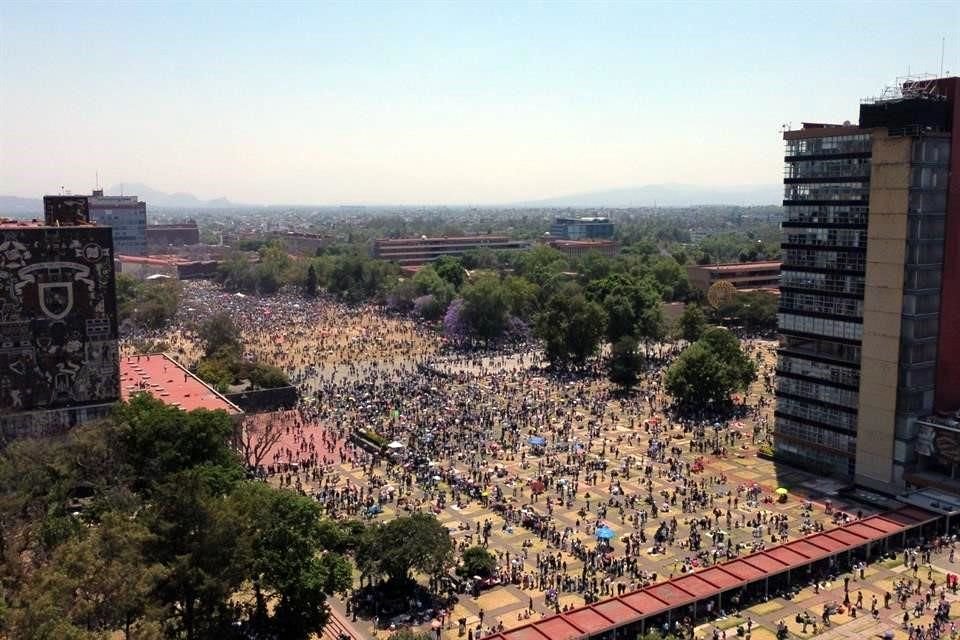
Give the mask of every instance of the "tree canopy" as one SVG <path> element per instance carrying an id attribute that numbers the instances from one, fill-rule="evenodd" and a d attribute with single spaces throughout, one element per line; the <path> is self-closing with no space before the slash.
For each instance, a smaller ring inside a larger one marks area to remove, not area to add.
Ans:
<path id="1" fill-rule="evenodd" d="M 743 390 L 756 378 L 756 364 L 744 354 L 736 337 L 725 329 L 716 327 L 706 330 L 699 339 L 685 349 L 667 371 L 665 381 L 667 390 L 681 407 L 688 409 L 722 409 L 730 405 L 730 394 Z"/>
<path id="2" fill-rule="evenodd" d="M 642 364 L 642 360 L 638 350 L 637 340 L 625 335 L 613 344 L 608 364 L 608 379 L 627 391 L 637 384 Z"/>
<path id="3" fill-rule="evenodd" d="M 393 582 L 402 582 L 410 578 L 410 574 L 413 570 L 432 575 L 442 572 L 451 562 L 453 547 L 448 531 L 432 514 L 415 513 L 408 517 L 399 517 L 384 523 L 373 525 L 366 530 L 356 553 L 357 566 L 364 575 L 370 577 L 386 577 Z M 389 553 L 384 553 L 383 549 L 389 549 Z"/>
<path id="4" fill-rule="evenodd" d="M 544 347 L 547 358 L 555 365 L 581 365 L 597 351 L 606 326 L 606 313 L 598 303 L 588 300 L 580 288 L 576 284 L 570 283 L 548 300 L 543 310 L 536 318 L 535 333 L 544 343 Z"/>
<path id="5" fill-rule="evenodd" d="M 5 630 L 11 638 L 71 638 L 87 640 L 103 637 L 197 639 L 215 637 L 231 640 L 252 637 L 303 640 L 320 631 L 327 620 L 326 597 L 351 586 L 350 564 L 335 550 L 325 548 L 325 527 L 317 504 L 308 498 L 245 478 L 244 467 L 228 443 L 232 424 L 224 412 L 197 411 L 186 413 L 145 395 L 137 395 L 107 420 L 77 427 L 60 440 L 21 440 L 11 443 L 0 455 L 0 541 L 3 545 L 2 572 L 6 606 Z M 237 597 L 256 604 L 248 609 L 231 606 Z"/>

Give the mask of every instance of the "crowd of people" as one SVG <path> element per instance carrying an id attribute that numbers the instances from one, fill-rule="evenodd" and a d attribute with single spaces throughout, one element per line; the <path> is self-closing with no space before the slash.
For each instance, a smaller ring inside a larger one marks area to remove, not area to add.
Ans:
<path id="1" fill-rule="evenodd" d="M 573 607 L 569 594 L 577 594 L 580 604 L 626 592 L 823 528 L 824 520 L 808 502 L 796 513 L 776 510 L 774 489 L 718 469 L 714 462 L 756 455 L 757 446 L 769 441 L 773 371 L 772 344 L 761 340 L 743 340 L 745 351 L 758 364 L 759 376 L 754 388 L 735 402 L 732 415 L 677 416 L 661 382 L 664 365 L 672 361 L 684 345 L 671 341 L 652 347 L 634 394 L 615 393 L 599 366 L 571 372 L 550 371 L 534 344 L 466 354 L 447 346 L 435 330 L 372 306 L 347 306 L 327 298 L 308 299 L 288 293 L 264 299 L 227 294 L 205 284 L 188 283 L 182 318 L 163 334 L 145 337 L 164 341 L 188 365 L 201 355 L 191 320 L 225 310 L 241 329 L 246 353 L 283 369 L 300 389 L 301 401 L 295 410 L 245 418 L 251 434 L 273 432 L 269 449 L 255 462 L 258 474 L 315 498 L 331 517 L 376 518 L 382 514 L 427 511 L 443 515 L 460 551 L 476 544 L 492 548 L 496 558 L 495 581 L 545 595 L 517 614 L 519 620 Z M 519 550 L 499 545 L 496 537 L 510 538 L 520 529 L 528 534 Z M 485 509 L 483 523 L 465 515 L 477 503 Z M 931 628 L 909 633 L 919 640 L 939 638 Z M 924 606 L 939 606 L 932 586 Z M 485 633 L 503 623 L 494 618 L 479 630 Z M 833 517 L 847 516 L 842 509 L 833 509 Z M 599 538 L 602 527 L 613 533 Z"/>

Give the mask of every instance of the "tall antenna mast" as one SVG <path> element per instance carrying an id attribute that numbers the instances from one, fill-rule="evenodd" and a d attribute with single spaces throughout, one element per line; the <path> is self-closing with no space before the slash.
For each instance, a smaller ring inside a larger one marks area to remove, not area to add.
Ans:
<path id="1" fill-rule="evenodd" d="M 939 77 L 943 77 L 944 58 L 945 44 L 945 37 L 946 36 L 942 37 L 941 47 L 940 68 Z"/>

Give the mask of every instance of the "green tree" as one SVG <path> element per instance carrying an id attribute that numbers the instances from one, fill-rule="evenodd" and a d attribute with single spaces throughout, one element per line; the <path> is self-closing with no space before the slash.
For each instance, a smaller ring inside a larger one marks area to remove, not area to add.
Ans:
<path id="1" fill-rule="evenodd" d="M 243 474 L 239 459 L 229 444 L 234 427 L 229 415 L 223 411 L 196 410 L 188 413 L 166 404 L 147 394 L 136 394 L 129 402 L 118 406 L 115 411 L 118 444 L 123 447 L 123 456 L 141 485 L 148 486 L 161 482 L 169 475 L 204 466 L 221 467 L 238 477 Z"/>
<path id="2" fill-rule="evenodd" d="M 390 635 L 390 640 L 434 640 L 434 637 L 430 633 L 422 632 L 416 632 L 407 628 L 401 629 L 394 632 Z"/>
<path id="3" fill-rule="evenodd" d="M 200 324 L 197 331 L 199 339 L 203 343 L 206 355 L 211 357 L 224 348 L 241 350 L 241 337 L 240 330 L 229 315 L 222 312 L 218 312 L 209 317 Z"/>
<path id="4" fill-rule="evenodd" d="M 462 576 L 475 576 L 486 577 L 491 575 L 496 568 L 497 562 L 496 557 L 489 551 L 485 548 L 480 546 L 474 546 L 465 549 L 462 555 L 462 564 L 457 568 L 457 572 Z"/>
<path id="5" fill-rule="evenodd" d="M 637 320 L 631 299 L 622 293 L 613 293 L 604 298 L 603 305 L 607 318 L 606 338 L 612 343 L 617 341 L 624 337 L 634 335 L 637 329 Z"/>
<path id="6" fill-rule="evenodd" d="M 524 320 L 529 320 L 537 312 L 539 287 L 525 278 L 518 276 L 507 276 L 502 283 L 505 300 L 510 313 L 515 316 Z"/>
<path id="7" fill-rule="evenodd" d="M 321 632 L 328 618 L 325 602 L 328 595 L 348 589 L 352 583 L 350 563 L 336 553 L 318 554 L 322 533 L 320 507 L 315 501 L 288 491 L 278 491 L 260 483 L 247 482 L 239 486 L 231 498 L 242 527 L 241 546 L 248 549 L 257 600 L 265 609 L 273 612 L 270 628 L 277 638 L 306 639 L 312 634 Z"/>
<path id="8" fill-rule="evenodd" d="M 115 292 L 118 314 L 121 320 L 131 316 L 135 308 L 142 282 L 130 275 L 123 273 L 117 273 L 115 279 Z"/>
<path id="9" fill-rule="evenodd" d="M 490 340 L 499 337 L 503 332 L 506 325 L 507 315 L 507 304 L 504 290 L 499 280 L 496 276 L 485 275 L 478 278 L 463 288 L 461 293 L 465 303 L 464 311 L 465 317 L 475 336 L 483 340 Z"/>
<path id="10" fill-rule="evenodd" d="M 310 297 L 316 297 L 318 290 L 318 277 L 316 268 L 314 264 L 309 265 L 307 272 L 305 291 L 306 295 Z"/>
<path id="11" fill-rule="evenodd" d="M 676 331 L 678 336 L 690 342 L 696 342 L 702 335 L 707 327 L 706 316 L 699 304 L 687 304 L 682 314 L 677 320 Z"/>
<path id="12" fill-rule="evenodd" d="M 642 360 L 638 352 L 638 345 L 636 340 L 628 336 L 624 336 L 611 346 L 611 353 L 608 365 L 608 377 L 610 381 L 627 391 L 636 385 L 642 365 Z"/>
<path id="13" fill-rule="evenodd" d="M 432 265 L 427 265 L 419 270 L 413 278 L 413 282 L 419 295 L 431 295 L 439 306 L 440 305 L 444 310 L 452 300 L 456 293 L 455 288 L 451 283 L 440 277 Z"/>
<path id="14" fill-rule="evenodd" d="M 606 317 L 603 308 L 595 302 L 588 301 L 578 286 L 572 283 L 560 290 L 550 298 L 542 311 L 537 315 L 535 325 L 535 335 L 544 342 L 544 348 L 548 359 L 555 365 L 564 365 L 570 363 L 577 365 L 583 364 L 589 357 L 595 354 L 606 327 Z"/>
<path id="15" fill-rule="evenodd" d="M 566 256 L 554 248 L 544 245 L 538 245 L 516 256 L 517 262 L 515 266 L 518 273 L 537 285 L 542 287 L 554 280 L 563 272 L 569 270 L 569 262 Z"/>
<path id="16" fill-rule="evenodd" d="M 182 287 L 179 281 L 172 279 L 160 279 L 155 281 L 145 282 L 139 290 L 139 294 L 133 314 L 133 318 L 136 323 L 150 329 L 162 329 L 175 316 L 179 307 L 182 294 Z"/>
<path id="17" fill-rule="evenodd" d="M 466 275 L 466 271 L 461 260 L 452 256 L 441 256 L 432 264 L 438 276 L 452 285 L 455 290 L 459 290 L 465 281 Z"/>
<path id="18" fill-rule="evenodd" d="M 368 528 L 356 553 L 357 564 L 362 573 L 370 578 L 384 576 L 394 582 L 403 582 L 409 579 L 412 569 L 432 575 L 442 572 L 450 563 L 453 547 L 448 531 L 432 514 L 416 513 L 408 517 L 401 517 Z"/>
<path id="19" fill-rule="evenodd" d="M 147 629 L 154 628 L 140 619 L 147 613 L 153 589 L 164 574 L 164 568 L 144 557 L 144 548 L 152 536 L 142 524 L 111 512 L 84 537 L 67 541 L 56 550 L 52 562 L 31 575 L 22 595 L 23 607 L 17 610 L 12 624 L 15 638 L 68 637 L 70 628 L 100 633 L 122 629 L 124 638 L 148 636 Z"/>
<path id="20" fill-rule="evenodd" d="M 712 328 L 707 330 L 699 340 L 686 348 L 666 372 L 665 382 L 667 390 L 681 407 L 688 409 L 722 409 L 730 404 L 730 394 L 746 388 L 756 375 L 755 365 L 741 350 L 738 340 L 723 328 Z"/>

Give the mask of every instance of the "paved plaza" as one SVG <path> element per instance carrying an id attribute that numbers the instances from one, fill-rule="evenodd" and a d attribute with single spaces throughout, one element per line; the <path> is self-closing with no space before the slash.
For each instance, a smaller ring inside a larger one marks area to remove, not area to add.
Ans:
<path id="1" fill-rule="evenodd" d="M 461 638 L 460 620 L 471 636 L 497 628 L 509 629 L 544 616 L 669 578 L 832 526 L 839 512 L 851 517 L 876 513 L 863 505 L 844 502 L 837 483 L 799 469 L 777 465 L 756 455 L 772 421 L 772 372 L 775 342 L 749 340 L 744 347 L 758 364 L 759 378 L 739 401 L 737 414 L 722 422 L 681 420 L 672 414 L 660 384 L 662 362 L 668 364 L 680 345 L 650 346 L 651 366 L 632 395 L 619 395 L 599 373 L 562 377 L 542 369 L 538 354 L 529 350 L 477 358 L 443 354 L 410 322 L 384 318 L 371 310 L 325 309 L 308 328 L 296 320 L 315 309 L 292 306 L 262 314 L 244 309 L 236 311 L 255 354 L 293 372 L 306 400 L 300 410 L 275 417 L 285 425 L 285 435 L 265 459 L 274 481 L 314 495 L 335 517 L 363 517 L 374 499 L 382 511 L 369 519 L 383 521 L 415 511 L 432 511 L 449 530 L 458 550 L 481 544 L 486 530 L 488 550 L 496 554 L 502 584 L 464 595 L 443 617 L 442 638 Z M 776 599 L 697 628 L 697 637 L 733 637 L 749 616 L 751 638 L 772 638 L 781 619 L 796 638 L 812 637 L 812 625 L 803 633 L 795 615 L 808 610 L 819 621 L 824 602 L 843 600 L 838 585 L 824 586 L 819 594 L 807 588 L 791 600 Z M 888 630 L 903 636 L 902 613 L 896 603 L 876 620 L 868 612 L 854 619 L 840 614 L 822 636 L 868 637 Z M 891 590 L 904 565 L 872 566 L 854 584 L 867 603 Z M 392 456 L 375 456 L 350 443 L 350 433 L 366 428 L 400 444 Z M 404 625 L 405 616 L 382 620 L 379 630 L 362 617 L 353 623 L 363 634 L 388 636 L 391 622 Z M 181 353 L 197 353 L 187 333 L 167 337 Z M 931 578 L 943 584 L 948 559 L 937 557 Z M 595 533 L 601 523 L 612 531 L 612 540 L 601 548 Z M 520 514 L 534 513 L 541 517 L 539 529 Z M 667 541 L 657 539 L 664 529 L 671 531 Z M 430 630 L 430 619 L 421 621 L 421 630 Z M 777 488 L 787 489 L 784 499 L 778 499 Z"/>

